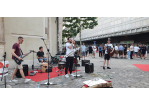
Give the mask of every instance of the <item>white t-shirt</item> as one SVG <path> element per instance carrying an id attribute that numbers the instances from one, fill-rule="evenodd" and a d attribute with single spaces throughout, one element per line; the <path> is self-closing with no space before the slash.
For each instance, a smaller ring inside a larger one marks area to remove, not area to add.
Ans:
<path id="1" fill-rule="evenodd" d="M 117 51 L 118 50 L 118 46 L 115 46 L 115 50 Z"/>
<path id="2" fill-rule="evenodd" d="M 134 52 L 138 52 L 139 47 L 134 47 Z"/>
<path id="3" fill-rule="evenodd" d="M 107 49 L 108 49 L 111 48 L 109 49 L 113 48 L 113 45 L 111 44 L 105 44 L 106 47 L 105 54 L 109 54 L 107 53 Z"/>
<path id="4" fill-rule="evenodd" d="M 96 52 L 96 47 L 94 46 L 92 46 L 94 52 L 95 50 Z"/>
<path id="5" fill-rule="evenodd" d="M 130 46 L 130 51 L 133 51 L 133 46 Z"/>
<path id="6" fill-rule="evenodd" d="M 72 45 L 70 43 L 66 43 L 66 55 L 72 51 L 73 51 L 73 46 L 70 50 L 68 47 Z M 70 55 L 70 56 L 74 56 L 74 53 Z"/>

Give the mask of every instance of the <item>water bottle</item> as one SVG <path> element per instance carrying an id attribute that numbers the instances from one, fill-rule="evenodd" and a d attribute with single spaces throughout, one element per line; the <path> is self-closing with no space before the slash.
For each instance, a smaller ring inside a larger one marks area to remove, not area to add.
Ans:
<path id="1" fill-rule="evenodd" d="M 39 88 L 39 83 L 38 81 L 37 88 Z"/>

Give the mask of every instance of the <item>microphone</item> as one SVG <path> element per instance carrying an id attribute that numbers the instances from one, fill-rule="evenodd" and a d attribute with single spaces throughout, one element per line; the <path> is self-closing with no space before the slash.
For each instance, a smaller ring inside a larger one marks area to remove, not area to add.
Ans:
<path id="1" fill-rule="evenodd" d="M 46 39 L 42 38 L 40 39 L 44 40 Z"/>

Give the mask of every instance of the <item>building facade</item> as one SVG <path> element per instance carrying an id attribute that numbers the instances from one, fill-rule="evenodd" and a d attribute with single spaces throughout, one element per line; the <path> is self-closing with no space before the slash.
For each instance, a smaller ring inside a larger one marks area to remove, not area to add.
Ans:
<path id="1" fill-rule="evenodd" d="M 105 42 L 107 40 L 103 40 L 109 38 L 110 36 L 113 42 L 114 43 L 118 43 L 122 42 L 127 43 L 131 42 L 132 43 L 139 43 L 143 42 L 144 43 L 149 41 L 145 39 L 149 37 L 144 34 L 147 34 L 149 31 L 149 17 L 98 17 L 98 25 L 93 28 L 95 29 L 88 29 L 82 30 L 81 35 L 81 40 L 87 43 L 89 42 L 90 43 L 94 41 L 95 41 L 100 44 L 101 43 Z M 141 39 L 139 40 L 141 41 L 133 40 L 133 39 L 135 36 L 136 35 L 140 35 L 135 37 L 140 38 L 141 35 L 143 37 L 145 38 Z M 79 39 L 79 33 L 76 38 L 77 42 Z M 130 36 L 133 35 L 134 35 L 134 36 Z M 146 40 L 145 42 L 143 41 Z"/>
<path id="2" fill-rule="evenodd" d="M 60 17 L 0 17 L 0 61 L 2 61 L 4 52 L 6 52 L 6 60 L 9 61 L 10 66 L 8 67 L 13 68 L 14 62 L 11 58 L 12 58 L 11 52 L 12 50 L 12 45 L 17 42 L 18 39 L 16 39 L 20 36 L 24 37 L 24 41 L 23 44 L 20 45 L 21 48 L 24 53 L 28 53 L 30 50 L 39 51 L 39 47 L 42 46 L 43 46 L 45 54 L 46 57 L 48 54 L 45 46 L 43 40 L 40 39 L 43 38 L 44 38 L 47 46 L 49 49 L 52 56 L 53 54 L 53 56 L 59 51 L 61 51 L 62 41 L 62 19 L 64 18 Z M 25 58 L 23 63 L 27 64 L 30 66 L 32 65 L 33 59 L 33 53 L 30 54 L 30 55 Z M 37 65 L 38 61 L 36 55 L 36 53 L 34 53 L 35 66 Z"/>

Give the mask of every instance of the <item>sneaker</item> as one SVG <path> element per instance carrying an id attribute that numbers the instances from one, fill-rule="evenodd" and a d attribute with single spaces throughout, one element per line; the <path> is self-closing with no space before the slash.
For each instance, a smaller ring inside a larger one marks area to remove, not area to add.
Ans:
<path id="1" fill-rule="evenodd" d="M 144 59 L 145 61 L 145 58 Z"/>
<path id="2" fill-rule="evenodd" d="M 142 59 L 141 57 L 140 59 Z"/>
<path id="3" fill-rule="evenodd" d="M 69 75 L 67 74 L 64 76 L 67 78 L 69 78 Z"/>
<path id="4" fill-rule="evenodd" d="M 25 78 L 24 83 L 27 83 L 32 80 L 30 79 L 26 79 Z"/>
<path id="5" fill-rule="evenodd" d="M 107 67 L 107 69 L 112 69 L 109 67 Z"/>
<path id="6" fill-rule="evenodd" d="M 17 83 L 19 81 L 14 79 L 9 81 L 12 82 Z"/>
<path id="7" fill-rule="evenodd" d="M 75 75 L 71 73 L 72 74 L 70 74 L 73 78 Z"/>
<path id="8" fill-rule="evenodd" d="M 104 71 L 105 69 L 105 67 L 103 66 Z"/>

